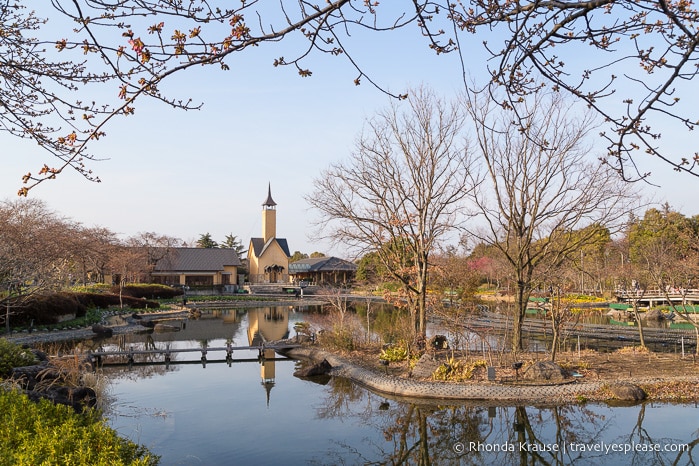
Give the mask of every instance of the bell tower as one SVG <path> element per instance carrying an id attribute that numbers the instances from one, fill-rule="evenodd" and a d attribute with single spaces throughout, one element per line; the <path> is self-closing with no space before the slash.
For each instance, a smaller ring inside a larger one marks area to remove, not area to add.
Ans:
<path id="1" fill-rule="evenodd" d="M 272 198 L 271 193 L 271 182 L 268 186 L 268 194 L 267 198 L 263 204 L 262 221 L 262 232 L 263 240 L 265 244 L 272 238 L 276 237 L 276 204 Z"/>

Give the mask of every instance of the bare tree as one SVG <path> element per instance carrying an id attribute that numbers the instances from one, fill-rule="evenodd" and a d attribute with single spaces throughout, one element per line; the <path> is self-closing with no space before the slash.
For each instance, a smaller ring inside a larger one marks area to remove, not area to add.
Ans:
<path id="1" fill-rule="evenodd" d="M 70 253 L 66 253 L 63 246 L 73 234 L 75 225 L 50 210 L 42 201 L 32 199 L 0 203 L 0 305 L 5 311 L 5 325 L 9 328 L 9 317 L 33 294 L 64 286 L 71 271 Z"/>
<path id="2" fill-rule="evenodd" d="M 480 241 L 498 249 L 507 260 L 516 287 L 512 348 L 515 352 L 523 347 L 521 329 L 536 273 L 541 277 L 546 267 L 557 265 L 595 239 L 598 228 L 585 228 L 595 224 L 603 225 L 613 233 L 623 224 L 635 198 L 632 187 L 624 185 L 614 171 L 607 166 L 590 160 L 584 141 L 593 125 L 589 116 L 574 117 L 573 110 L 559 96 L 538 94 L 528 101 L 526 131 L 515 125 L 489 99 L 479 100 L 475 97 L 465 103 L 474 121 L 478 140 L 485 167 L 487 180 L 476 193 L 475 201 L 485 225 L 482 229 L 470 228 L 469 232 Z"/>
<path id="3" fill-rule="evenodd" d="M 4 84 L 0 90 L 0 129 L 18 137 L 32 139 L 59 160 L 26 174 L 20 194 L 26 195 L 32 187 L 72 166 L 90 180 L 99 181 L 86 162 L 94 158 L 87 146 L 106 135 L 106 126 L 117 116 L 134 114 L 137 99 L 148 96 L 174 108 L 193 109 L 200 107 L 185 96 L 168 96 L 162 90 L 167 79 L 192 67 L 212 65 L 228 71 L 234 58 L 270 42 L 280 49 L 279 57 L 269 65 L 292 68 L 304 79 L 313 73 L 304 63 L 315 53 L 346 59 L 356 71 L 347 82 L 366 83 L 382 88 L 363 70 L 361 54 L 354 54 L 356 40 L 367 40 L 367 34 L 414 27 L 436 54 L 459 52 L 465 69 L 468 34 L 495 30 L 483 44 L 493 57 L 492 83 L 506 87 L 510 94 L 505 107 L 516 108 L 520 97 L 536 91 L 545 83 L 585 101 L 609 122 L 610 162 L 626 177 L 633 177 L 634 155 L 643 149 L 679 170 L 699 176 L 697 154 L 668 154 L 657 147 L 660 132 L 656 124 L 664 118 L 690 129 L 697 123 L 696 109 L 679 98 L 693 89 L 680 87 L 697 76 L 697 9 L 688 2 L 625 1 L 605 0 L 590 2 L 451 2 L 432 0 L 381 2 L 362 0 L 331 0 L 319 4 L 302 0 L 294 2 L 193 0 L 189 2 L 155 1 L 56 0 L 26 7 L 19 2 L 0 1 L 0 47 L 9 52 L 0 56 L 0 74 Z M 591 51 L 585 58 L 586 66 L 577 66 L 580 50 Z M 110 98 L 100 91 L 104 88 L 114 89 Z M 285 50 L 277 43 L 292 44 Z"/>
<path id="4" fill-rule="evenodd" d="M 429 258 L 441 239 L 463 221 L 464 200 L 472 190 L 469 186 L 470 154 L 462 134 L 463 117 L 457 105 L 448 105 L 427 89 L 422 88 L 411 94 L 404 109 L 395 104 L 367 122 L 367 126 L 357 142 L 355 150 L 346 162 L 333 165 L 314 180 L 314 192 L 306 197 L 309 204 L 320 212 L 319 234 L 360 253 L 374 252 L 383 266 L 401 284 L 408 309 L 412 313 L 417 340 L 424 339 L 426 328 L 426 301 Z"/>
<path id="5" fill-rule="evenodd" d="M 692 90 L 690 82 L 697 76 L 699 56 L 698 10 L 693 3 L 648 0 L 634 1 L 601 0 L 564 2 L 550 1 L 485 2 L 471 1 L 447 10 L 460 30 L 480 33 L 484 27 L 502 35 L 504 41 L 483 41 L 492 56 L 490 69 L 493 85 L 505 87 L 508 92 L 505 107 L 523 111 L 521 123 L 525 128 L 527 123 L 526 108 L 520 108 L 520 98 L 537 92 L 547 84 L 552 91 L 562 92 L 581 100 L 602 117 L 608 130 L 601 134 L 608 142 L 607 161 L 627 180 L 649 175 L 640 171 L 636 164 L 638 158 L 650 155 L 660 159 L 679 171 L 699 176 L 699 154 L 691 148 L 689 153 L 672 153 L 659 147 L 662 124 L 677 125 L 691 131 L 698 122 L 696 104 L 683 100 Z"/>

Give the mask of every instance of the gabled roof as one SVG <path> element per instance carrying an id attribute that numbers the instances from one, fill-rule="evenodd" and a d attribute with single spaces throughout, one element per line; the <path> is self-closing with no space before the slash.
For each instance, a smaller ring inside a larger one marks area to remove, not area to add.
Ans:
<path id="1" fill-rule="evenodd" d="M 299 273 L 320 272 L 325 272 L 346 271 L 353 272 L 357 270 L 357 265 L 351 262 L 335 257 L 322 257 L 303 259 L 293 262 L 289 264 L 289 274 Z"/>
<path id="2" fill-rule="evenodd" d="M 242 264 L 238 255 L 233 249 L 227 248 L 172 248 L 167 256 L 157 262 L 154 269 L 155 272 L 172 271 L 223 271 L 225 266 L 241 266 Z"/>
<path id="3" fill-rule="evenodd" d="M 259 257 L 269 248 L 272 243 L 276 241 L 279 245 L 288 258 L 291 256 L 287 242 L 286 238 L 271 238 L 265 243 L 263 238 L 251 238 L 251 248 L 253 253 L 255 257 Z"/>

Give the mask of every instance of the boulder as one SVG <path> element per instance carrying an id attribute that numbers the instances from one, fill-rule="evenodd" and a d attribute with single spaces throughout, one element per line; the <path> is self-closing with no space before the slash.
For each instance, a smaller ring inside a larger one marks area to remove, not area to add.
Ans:
<path id="1" fill-rule="evenodd" d="M 647 395 L 641 388 L 634 384 L 626 382 L 622 382 L 611 385 L 609 388 L 613 398 L 620 401 L 636 402 L 644 400 Z"/>
<path id="2" fill-rule="evenodd" d="M 153 328 L 156 333 L 178 332 L 182 329 L 178 326 L 176 326 L 167 324 L 157 323 Z"/>
<path id="3" fill-rule="evenodd" d="M 528 367 L 522 376 L 523 379 L 532 381 L 545 382 L 560 382 L 566 379 L 568 375 L 566 371 L 562 367 L 555 363 L 550 361 L 539 361 Z"/>
<path id="4" fill-rule="evenodd" d="M 30 366 L 15 367 L 11 370 L 10 379 L 18 384 L 23 388 L 28 389 L 33 389 L 40 381 L 49 384 L 53 381 L 59 378 L 60 374 L 55 369 L 51 369 L 46 363 Z"/>
<path id="5" fill-rule="evenodd" d="M 95 324 L 92 326 L 92 330 L 96 335 L 104 337 L 111 337 L 113 334 L 113 330 L 110 328 L 100 324 Z"/>
<path id="6" fill-rule="evenodd" d="M 658 309 L 653 309 L 648 311 L 643 315 L 643 319 L 649 321 L 660 321 L 664 319 L 664 317 L 662 311 Z"/>
<path id="7" fill-rule="evenodd" d="M 96 405 L 97 397 L 93 389 L 86 387 L 78 387 L 80 388 L 61 386 L 47 388 L 43 390 L 30 390 L 25 392 L 31 400 L 37 402 L 41 399 L 46 399 L 54 403 L 70 406 L 78 413 L 82 412 L 85 407 L 93 407 Z"/>
<path id="8" fill-rule="evenodd" d="M 425 379 L 430 378 L 437 368 L 442 364 L 443 360 L 439 360 L 432 354 L 425 352 L 420 358 L 413 368 L 411 374 L 412 377 L 419 379 Z"/>
<path id="9" fill-rule="evenodd" d="M 322 361 L 314 365 L 295 371 L 293 375 L 296 377 L 311 377 L 323 375 L 327 375 L 331 371 L 332 367 L 328 361 L 325 359 Z"/>

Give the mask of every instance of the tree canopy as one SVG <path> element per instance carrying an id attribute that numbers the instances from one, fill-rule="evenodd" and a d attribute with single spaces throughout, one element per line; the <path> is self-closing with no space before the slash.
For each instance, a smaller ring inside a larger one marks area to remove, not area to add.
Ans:
<path id="1" fill-rule="evenodd" d="M 196 243 L 196 247 L 201 248 L 218 248 L 219 244 L 212 238 L 211 234 L 207 232 L 208 233 L 201 234 L 199 238 Z"/>
<path id="2" fill-rule="evenodd" d="M 697 72 L 698 12 L 691 2 L 597 0 L 589 2 L 485 2 L 480 0 L 458 3 L 435 0 L 418 0 L 382 3 L 363 0 L 332 0 L 318 4 L 301 0 L 296 2 L 195 0 L 180 2 L 161 0 L 136 1 L 56 0 L 27 8 L 20 3 L 4 0 L 0 4 L 0 76 L 4 83 L 0 91 L 0 131 L 33 140 L 59 160 L 26 173 L 20 194 L 25 196 L 32 187 L 71 166 L 90 180 L 100 181 L 86 162 L 95 158 L 87 146 L 106 135 L 106 126 L 115 116 L 134 114 L 137 98 L 149 97 L 181 110 L 199 108 L 186 96 L 168 95 L 162 91 L 168 78 L 194 66 L 212 65 L 228 70 L 237 55 L 253 52 L 258 45 L 293 42 L 292 55 L 280 56 L 269 66 L 294 68 L 302 78 L 314 74 L 306 63 L 313 53 L 346 59 L 356 70 L 347 83 L 367 83 L 384 88 L 362 69 L 361 52 L 355 55 L 353 46 L 359 32 L 381 33 L 411 27 L 436 54 L 459 53 L 467 76 L 468 40 L 480 39 L 492 57 L 488 64 L 468 63 L 472 67 L 489 67 L 490 85 L 508 90 L 500 106 L 515 111 L 515 121 L 522 125 L 527 111 L 520 107 L 521 99 L 545 87 L 579 98 L 603 118 L 607 127 L 600 133 L 608 142 L 607 160 L 624 178 L 633 179 L 647 175 L 637 171 L 636 160 L 645 153 L 659 158 L 677 170 L 699 176 L 699 156 L 695 151 L 660 147 L 663 124 L 675 124 L 690 130 L 699 122 L 696 107 L 686 100 Z M 385 92 L 404 99 L 405 94 Z"/>

